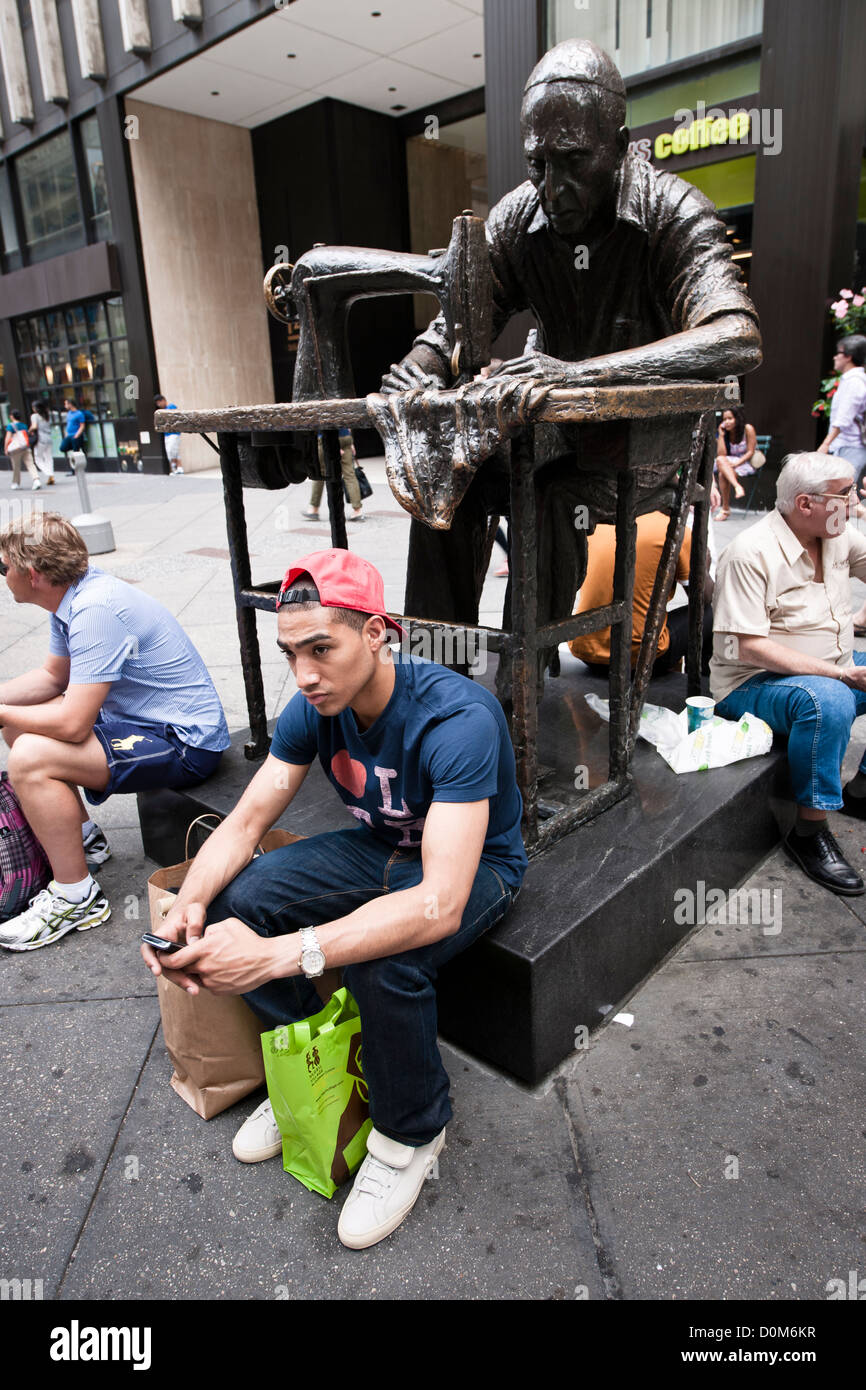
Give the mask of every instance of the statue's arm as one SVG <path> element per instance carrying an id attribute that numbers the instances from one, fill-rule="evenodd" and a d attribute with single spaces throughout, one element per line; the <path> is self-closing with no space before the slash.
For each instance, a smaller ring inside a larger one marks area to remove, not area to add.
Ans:
<path id="1" fill-rule="evenodd" d="M 529 353 L 505 363 L 490 375 L 534 376 L 568 385 L 581 386 L 607 384 L 646 384 L 655 380 L 719 380 L 727 376 L 744 374 L 757 368 L 762 360 L 760 331 L 754 319 L 746 313 L 731 312 L 722 314 L 698 326 L 642 346 L 575 362 L 564 361 L 541 353 Z"/>

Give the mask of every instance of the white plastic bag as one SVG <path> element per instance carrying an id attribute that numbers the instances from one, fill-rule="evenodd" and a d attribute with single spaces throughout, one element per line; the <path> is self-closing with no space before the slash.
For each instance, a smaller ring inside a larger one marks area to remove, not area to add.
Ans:
<path id="1" fill-rule="evenodd" d="M 746 713 L 736 722 L 717 717 L 692 732 L 688 732 L 686 710 L 679 713 L 655 705 L 644 704 L 637 734 L 655 746 L 658 752 L 676 773 L 686 773 L 724 766 L 746 758 L 766 754 L 771 750 L 773 734 L 770 726 L 753 714 Z M 605 721 L 609 721 L 608 701 L 593 694 L 587 694 L 585 698 L 592 709 Z"/>

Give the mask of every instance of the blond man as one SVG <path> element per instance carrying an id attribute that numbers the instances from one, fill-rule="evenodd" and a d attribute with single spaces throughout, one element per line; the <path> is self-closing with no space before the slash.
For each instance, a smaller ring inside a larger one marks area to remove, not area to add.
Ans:
<path id="1" fill-rule="evenodd" d="M 74 930 L 86 930 L 108 919 L 110 907 L 88 868 L 104 862 L 112 853 L 100 828 L 88 817 L 77 788 L 96 806 L 114 793 L 195 785 L 213 772 L 230 740 L 222 706 L 201 657 L 169 611 L 148 595 L 90 564 L 85 544 L 71 523 L 56 513 L 33 513 L 0 533 L 0 568 L 14 602 L 38 605 L 50 614 L 49 652 L 43 665 L 0 685 L 0 725 L 9 750 L 8 773 L 29 822 L 46 851 L 55 877 L 24 913 L 0 925 L 0 946 L 16 951 L 35 950 Z"/>

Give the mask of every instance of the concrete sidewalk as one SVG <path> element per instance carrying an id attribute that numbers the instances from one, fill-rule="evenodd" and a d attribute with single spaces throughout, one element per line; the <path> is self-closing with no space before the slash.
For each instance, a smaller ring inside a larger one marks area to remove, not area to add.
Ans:
<path id="1" fill-rule="evenodd" d="M 270 1163 L 243 1167 L 231 1157 L 231 1137 L 259 1096 L 205 1124 L 171 1092 L 153 980 L 140 961 L 137 938 L 147 925 L 146 879 L 156 866 L 142 855 L 134 796 L 111 799 L 98 814 L 115 854 L 98 874 L 114 908 L 110 923 L 32 954 L 0 953 L 0 1018 L 5 1046 L 0 1277 L 43 1280 L 44 1296 L 65 1299 L 348 1299 L 823 1300 L 829 1283 L 863 1267 L 863 1107 L 866 898 L 839 899 L 813 885 L 776 850 L 744 886 L 766 891 L 763 925 L 725 920 L 699 928 L 626 1003 L 634 1023 L 609 1020 L 538 1088 L 527 1089 L 443 1043 L 456 1109 L 436 1181 L 428 1183 L 411 1218 L 390 1238 L 367 1252 L 347 1252 L 335 1236 L 341 1193 L 329 1204 Z M 232 730 L 246 723 L 219 476 L 164 478 L 97 474 L 88 479 L 93 507 L 112 520 L 118 549 L 95 563 L 145 588 L 175 613 L 213 671 Z M 255 578 L 274 579 L 304 550 L 329 544 L 328 526 L 302 521 L 305 487 L 245 493 Z M 381 461 L 364 462 L 374 487 L 364 524 L 350 528 L 350 544 L 381 568 L 388 605 L 400 609 L 409 520 L 388 492 Z M 49 620 L 41 609 L 16 605 L 0 585 L 0 677 L 9 678 L 43 661 Z M 269 615 L 258 615 L 269 718 L 281 708 L 294 688 Z M 853 863 L 866 860 L 866 827 L 836 815 L 832 827 Z M 38 499 L 69 516 L 79 511 L 76 484 L 62 480 Z M 504 585 L 495 554 L 484 596 L 484 620 L 498 623 Z M 0 475 L 0 509 L 30 503 Z M 744 523 L 736 518 L 717 530 L 719 540 L 732 538 Z"/>

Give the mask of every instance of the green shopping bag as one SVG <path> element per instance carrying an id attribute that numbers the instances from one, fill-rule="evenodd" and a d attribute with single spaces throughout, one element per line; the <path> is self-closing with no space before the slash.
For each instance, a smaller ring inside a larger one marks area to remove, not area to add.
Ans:
<path id="1" fill-rule="evenodd" d="M 358 1005 L 346 988 L 340 988 L 321 1012 L 307 1019 L 261 1034 L 261 1039 L 269 1097 L 283 1141 L 283 1167 L 309 1189 L 329 1198 L 357 1170 L 366 1154 L 366 1138 L 373 1125 L 369 1118 L 368 1093 L 361 1065 L 361 1026 Z"/>

